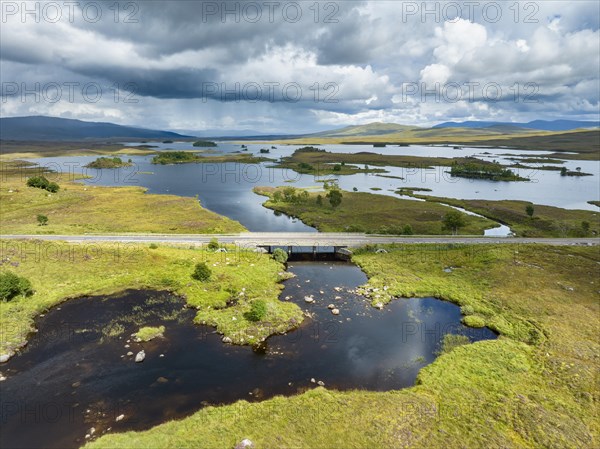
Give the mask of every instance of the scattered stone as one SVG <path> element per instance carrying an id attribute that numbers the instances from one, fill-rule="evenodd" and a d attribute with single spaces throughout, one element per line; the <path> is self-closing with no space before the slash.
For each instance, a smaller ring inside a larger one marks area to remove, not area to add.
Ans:
<path id="1" fill-rule="evenodd" d="M 164 354 L 160 354 L 159 356 L 160 358 L 164 357 Z"/>
<path id="2" fill-rule="evenodd" d="M 10 359 L 10 355 L 8 354 L 4 354 L 0 355 L 0 363 L 4 363 L 8 361 Z"/>
<path id="3" fill-rule="evenodd" d="M 253 449 L 254 447 L 254 445 L 252 441 L 248 439 L 243 439 L 241 442 L 236 445 L 234 449 Z"/>
<path id="4" fill-rule="evenodd" d="M 124 419 L 126 417 L 124 416 L 126 415 L 122 414 L 118 416 L 117 416 L 115 420 L 117 422 L 118 422 Z"/>
<path id="5" fill-rule="evenodd" d="M 316 383 L 316 382 L 315 378 L 311 378 L 310 381 L 312 383 Z"/>
<path id="6" fill-rule="evenodd" d="M 124 348 L 129 348 L 130 346 L 131 345 L 128 344 L 124 345 Z"/>
<path id="7" fill-rule="evenodd" d="M 321 292 L 319 293 L 323 295 L 324 293 L 324 291 L 323 290 L 318 291 Z"/>
<path id="8" fill-rule="evenodd" d="M 334 290 L 338 292 L 342 291 L 343 290 L 342 287 L 334 287 Z"/>
<path id="9" fill-rule="evenodd" d="M 379 302 L 375 304 L 375 308 L 379 309 L 379 310 L 383 309 L 384 306 L 383 303 Z"/>
<path id="10" fill-rule="evenodd" d="M 335 305 L 333 304 L 329 304 L 328 307 L 328 309 L 332 310 L 335 309 Z"/>
<path id="11" fill-rule="evenodd" d="M 306 303 L 312 303 L 314 302 L 314 298 L 311 296 L 305 296 L 304 299 Z"/>
<path id="12" fill-rule="evenodd" d="M 7 379 L 1 372 L 0 375 L 0 382 L 5 381 Z"/>
<path id="13" fill-rule="evenodd" d="M 133 352 L 130 351 L 125 355 L 129 356 L 133 356 Z"/>
<path id="14" fill-rule="evenodd" d="M 157 379 L 158 384 L 159 383 L 167 383 L 168 381 L 168 379 L 162 376 Z"/>
<path id="15" fill-rule="evenodd" d="M 331 310 L 331 313 L 334 315 L 339 315 L 340 313 L 339 309 L 335 308 Z"/>
<path id="16" fill-rule="evenodd" d="M 340 296 L 335 296 L 336 301 L 337 300 L 341 300 L 343 298 Z"/>
<path id="17" fill-rule="evenodd" d="M 91 435 L 93 435 L 95 433 L 96 429 L 93 427 L 87 432 Z"/>
<path id="18" fill-rule="evenodd" d="M 138 352 L 135 357 L 135 362 L 138 363 L 143 362 L 146 356 L 144 350 L 142 350 Z"/>
<path id="19" fill-rule="evenodd" d="M 286 295 L 285 300 L 289 300 L 292 299 L 292 296 L 287 296 Z"/>
<path id="20" fill-rule="evenodd" d="M 388 251 L 384 249 L 380 249 L 376 250 L 376 252 L 377 254 L 388 253 Z"/>
<path id="21" fill-rule="evenodd" d="M 323 387 L 324 385 L 325 387 L 325 383 L 323 381 L 319 380 L 317 383 L 318 385 Z"/>
<path id="22" fill-rule="evenodd" d="M 79 381 L 72 383 L 71 386 L 73 388 L 78 388 L 81 384 L 81 382 Z"/>
<path id="23" fill-rule="evenodd" d="M 232 339 L 230 337 L 226 336 L 222 338 L 222 342 L 226 344 L 230 344 L 232 343 Z"/>

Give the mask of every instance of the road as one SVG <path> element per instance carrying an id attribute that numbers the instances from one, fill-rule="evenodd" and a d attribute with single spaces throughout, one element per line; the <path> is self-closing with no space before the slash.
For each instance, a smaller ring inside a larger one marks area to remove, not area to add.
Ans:
<path id="1" fill-rule="evenodd" d="M 94 235 L 0 235 L 0 239 L 22 239 L 29 240 L 62 241 L 77 243 L 93 242 L 146 243 L 163 243 L 197 245 L 205 244 L 215 237 L 220 243 L 235 244 L 248 247 L 259 246 L 330 246 L 351 247 L 369 244 L 383 244 L 398 243 L 415 244 L 419 243 L 440 244 L 456 243 L 477 244 L 538 244 L 567 246 L 572 245 L 600 246 L 600 238 L 525 238 L 503 237 L 459 236 L 390 236 L 368 235 L 357 233 L 269 233 L 247 232 L 249 233 L 213 235 L 202 234 L 190 235 L 168 234 L 146 234 Z"/>

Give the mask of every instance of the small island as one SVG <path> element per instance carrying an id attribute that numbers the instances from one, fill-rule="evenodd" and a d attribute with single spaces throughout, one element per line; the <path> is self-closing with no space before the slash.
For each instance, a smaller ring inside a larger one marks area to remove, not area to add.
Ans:
<path id="1" fill-rule="evenodd" d="M 131 159 L 126 162 L 121 159 L 122 158 L 116 157 L 99 157 L 94 161 L 89 163 L 85 166 L 86 168 L 103 169 L 112 169 L 124 167 L 133 165 Z"/>
<path id="2" fill-rule="evenodd" d="M 201 158 L 196 153 L 187 151 L 165 151 L 153 157 L 152 164 L 164 165 L 199 162 Z"/>
<path id="3" fill-rule="evenodd" d="M 194 148 L 195 147 L 217 147 L 217 145 L 215 142 L 209 141 L 200 140 L 193 143 Z"/>
<path id="4" fill-rule="evenodd" d="M 452 177 L 459 177 L 475 179 L 483 179 L 495 181 L 529 181 L 529 178 L 524 178 L 519 176 L 509 169 L 496 162 L 487 163 L 482 161 L 477 160 L 461 163 L 454 163 L 451 167 L 450 173 Z"/>

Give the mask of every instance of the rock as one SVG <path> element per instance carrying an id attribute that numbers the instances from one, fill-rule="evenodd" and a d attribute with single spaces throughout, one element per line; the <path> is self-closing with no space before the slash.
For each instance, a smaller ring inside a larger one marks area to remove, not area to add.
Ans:
<path id="1" fill-rule="evenodd" d="M 311 296 L 305 296 L 304 299 L 306 303 L 312 303 L 314 302 L 314 298 Z"/>
<path id="2" fill-rule="evenodd" d="M 91 435 L 93 435 L 95 433 L 96 429 L 93 427 L 87 432 Z"/>
<path id="3" fill-rule="evenodd" d="M 334 315 L 339 315 L 340 313 L 339 309 L 334 308 L 334 309 L 331 310 L 331 313 Z"/>
<path id="4" fill-rule="evenodd" d="M 375 304 L 375 308 L 379 309 L 379 310 L 383 309 L 384 306 L 383 303 L 379 302 Z"/>
<path id="5" fill-rule="evenodd" d="M 129 348 L 130 346 L 131 345 L 128 344 L 124 345 L 124 348 Z"/>
<path id="6" fill-rule="evenodd" d="M 380 249 L 376 250 L 376 252 L 377 254 L 388 253 L 388 251 L 384 249 Z"/>
<path id="7" fill-rule="evenodd" d="M 117 416 L 115 420 L 117 422 L 118 422 L 124 419 L 126 417 L 124 416 L 126 415 L 122 414 L 118 416 Z"/>
<path id="8" fill-rule="evenodd" d="M 325 387 L 325 383 L 323 381 L 319 380 L 317 383 L 318 385 L 323 387 L 324 385 Z"/>
<path id="9" fill-rule="evenodd" d="M 316 382 L 315 378 L 311 378 L 310 381 L 312 383 L 316 383 Z"/>
<path id="10" fill-rule="evenodd" d="M 71 384 L 72 389 L 73 388 L 78 388 L 81 384 L 82 383 L 78 381 Z"/>
<path id="11" fill-rule="evenodd" d="M 138 363 L 143 362 L 146 356 L 144 350 L 142 350 L 138 352 L 135 357 L 135 362 Z"/>
<path id="12" fill-rule="evenodd" d="M 4 363 L 8 361 L 10 358 L 10 354 L 3 354 L 1 355 L 0 356 L 0 363 Z"/>
<path id="13" fill-rule="evenodd" d="M 252 441 L 248 439 L 243 439 L 241 442 L 236 445 L 234 449 L 253 449 L 254 447 L 254 445 Z"/>
<path id="14" fill-rule="evenodd" d="M 333 304 L 329 304 L 328 307 L 328 309 L 332 310 L 335 309 L 335 305 Z"/>
<path id="15" fill-rule="evenodd" d="M 229 337 L 226 336 L 222 338 L 222 342 L 226 344 L 230 344 L 232 343 L 232 339 Z"/>
<path id="16" fill-rule="evenodd" d="M 0 382 L 5 381 L 7 378 L 3 375 L 0 373 Z"/>
<path id="17" fill-rule="evenodd" d="M 289 300 L 292 299 L 292 296 L 287 296 L 286 295 L 285 300 Z"/>
<path id="18" fill-rule="evenodd" d="M 133 356 L 133 352 L 130 351 L 125 355 L 129 356 Z"/>
<path id="19" fill-rule="evenodd" d="M 340 300 L 343 298 L 341 296 L 335 296 L 335 298 L 333 299 Z"/>
<path id="20" fill-rule="evenodd" d="M 168 381 L 168 379 L 162 376 L 158 378 L 157 377 L 157 382 L 160 383 L 167 383 Z"/>
<path id="21" fill-rule="evenodd" d="M 334 290 L 338 292 L 342 291 L 343 290 L 342 287 L 334 287 Z"/>
<path id="22" fill-rule="evenodd" d="M 321 292 L 319 293 L 323 295 L 324 293 L 324 291 L 323 290 L 318 291 Z"/>

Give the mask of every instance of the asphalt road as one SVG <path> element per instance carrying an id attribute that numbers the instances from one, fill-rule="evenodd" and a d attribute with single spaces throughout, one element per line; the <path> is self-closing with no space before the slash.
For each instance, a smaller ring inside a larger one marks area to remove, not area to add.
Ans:
<path id="1" fill-rule="evenodd" d="M 82 235 L 0 235 L 0 239 L 15 239 L 71 242 L 76 243 L 90 242 L 151 243 L 164 243 L 198 245 L 205 244 L 215 237 L 220 243 L 235 244 L 249 247 L 254 246 L 357 246 L 368 244 L 383 244 L 398 243 L 415 244 L 419 243 L 440 244 L 456 243 L 479 244 L 535 244 L 568 246 L 573 245 L 583 245 L 587 246 L 600 245 L 600 238 L 534 238 L 463 236 L 390 236 L 368 235 L 356 233 L 252 233 L 214 235 L 201 234 L 191 235 L 167 234 L 146 234 L 94 235 L 90 234 Z"/>

